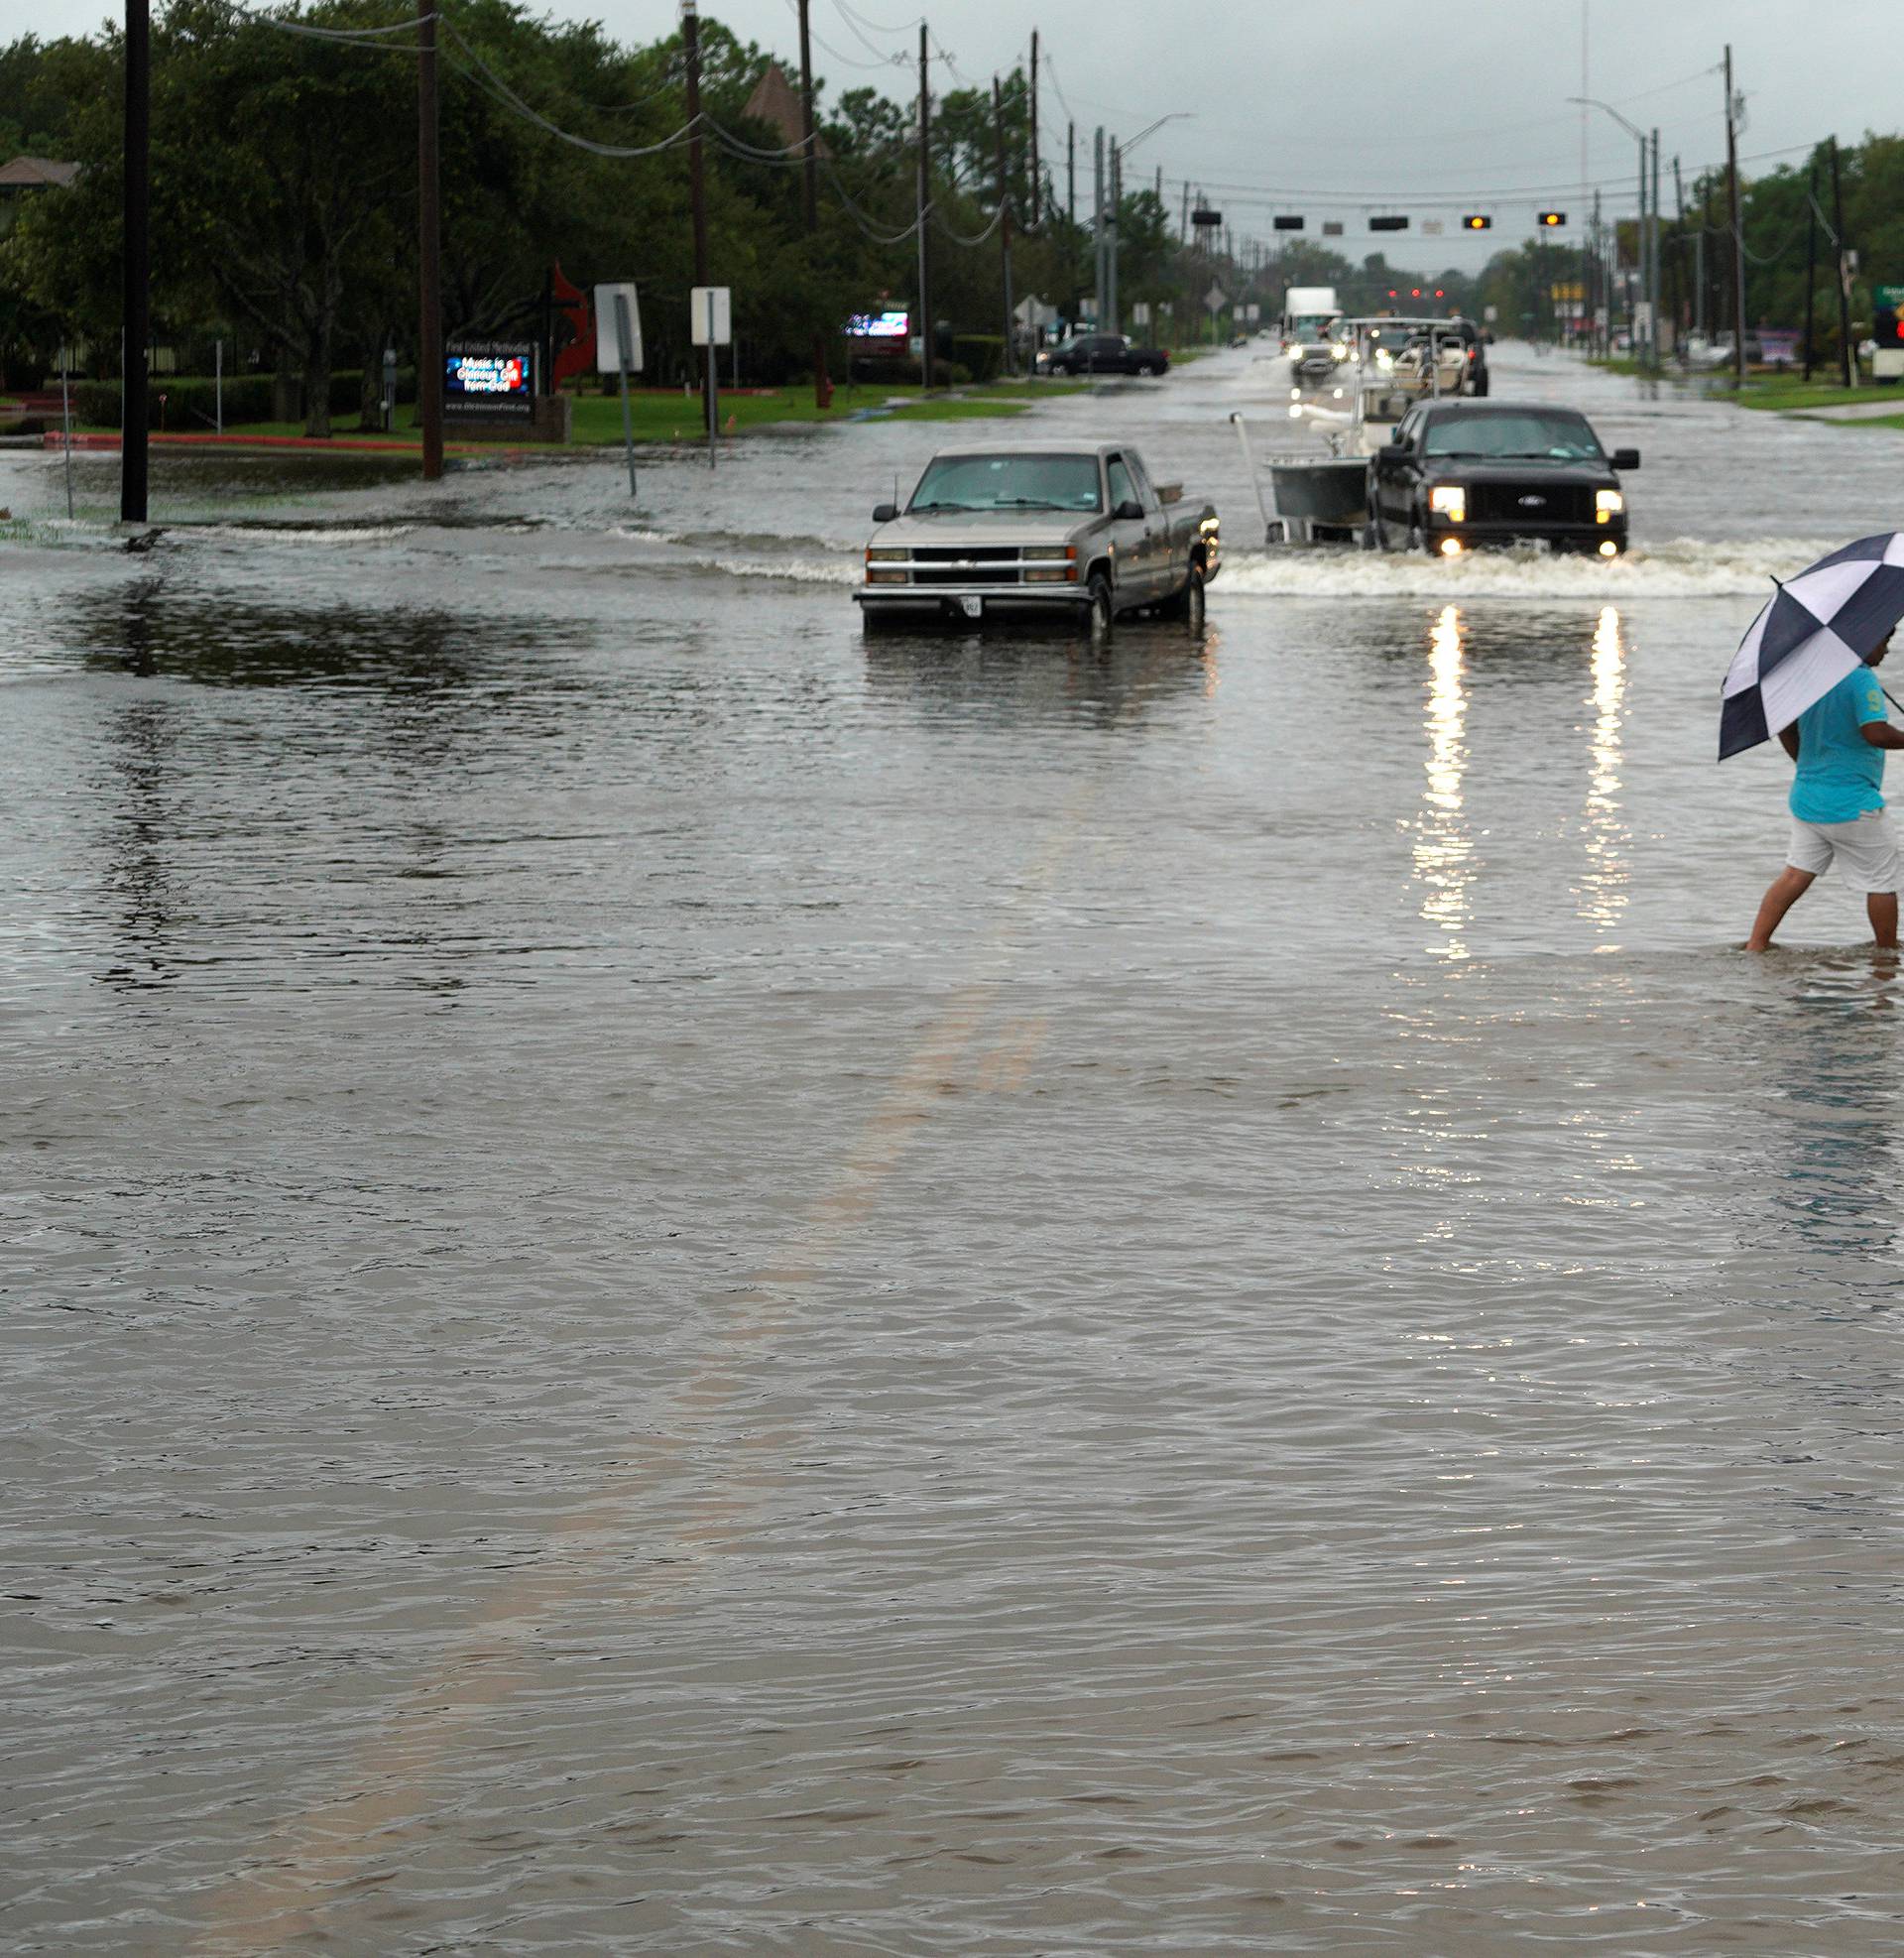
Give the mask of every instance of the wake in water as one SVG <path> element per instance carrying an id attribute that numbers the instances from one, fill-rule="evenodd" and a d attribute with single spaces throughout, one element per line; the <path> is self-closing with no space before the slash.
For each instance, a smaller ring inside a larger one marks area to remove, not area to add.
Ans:
<path id="1" fill-rule="evenodd" d="M 1215 591 L 1227 596 L 1511 598 L 1674 599 L 1739 595 L 1769 597 L 1772 577 L 1787 577 L 1837 547 L 1842 541 L 1777 537 L 1744 541 L 1710 541 L 1681 538 L 1634 549 L 1617 559 L 1550 554 L 1533 549 L 1470 553 L 1455 559 L 1320 548 L 1230 553 Z"/>

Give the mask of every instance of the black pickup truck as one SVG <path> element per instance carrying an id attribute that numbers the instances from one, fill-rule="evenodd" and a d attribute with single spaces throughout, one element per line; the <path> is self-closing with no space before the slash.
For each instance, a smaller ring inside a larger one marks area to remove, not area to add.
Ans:
<path id="1" fill-rule="evenodd" d="M 1087 374 L 1162 375 L 1168 369 L 1169 355 L 1164 349 L 1133 346 L 1126 336 L 1114 334 L 1078 335 L 1059 344 L 1041 359 L 1040 365 L 1049 373 L 1077 376 Z"/>
<path id="2" fill-rule="evenodd" d="M 1616 556 L 1627 548 L 1627 511 L 1617 472 L 1639 467 L 1637 449 L 1604 450 L 1588 421 L 1576 411 L 1542 404 L 1514 404 L 1456 397 L 1418 403 L 1403 416 L 1390 442 L 1375 452 L 1369 471 L 1369 534 L 1375 548 L 1421 550 L 1452 556 L 1479 546 L 1545 540 L 1553 549 Z"/>

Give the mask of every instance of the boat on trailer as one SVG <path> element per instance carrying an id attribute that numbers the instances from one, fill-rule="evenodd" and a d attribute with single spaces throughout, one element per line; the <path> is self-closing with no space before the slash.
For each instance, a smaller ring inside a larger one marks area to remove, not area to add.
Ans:
<path id="1" fill-rule="evenodd" d="M 1391 438 L 1395 425 L 1416 401 L 1465 391 L 1466 346 L 1454 321 L 1378 316 L 1339 319 L 1332 330 L 1343 352 L 1332 377 L 1315 390 L 1291 388 L 1288 421 L 1313 430 L 1324 444 L 1320 451 L 1255 453 L 1245 413 L 1231 414 L 1256 495 L 1267 544 L 1365 543 L 1368 517 L 1368 473 L 1372 454 Z"/>

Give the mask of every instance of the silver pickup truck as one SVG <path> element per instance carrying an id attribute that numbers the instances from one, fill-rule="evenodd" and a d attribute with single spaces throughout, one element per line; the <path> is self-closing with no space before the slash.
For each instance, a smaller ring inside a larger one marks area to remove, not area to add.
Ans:
<path id="1" fill-rule="evenodd" d="M 948 448 L 930 461 L 902 512 L 890 503 L 874 510 L 876 531 L 865 551 L 864 580 L 854 593 L 866 626 L 948 617 L 976 622 L 1004 613 L 1068 615 L 1095 635 L 1107 634 L 1118 614 L 1142 609 L 1200 620 L 1206 583 L 1218 574 L 1221 556 L 1218 515 L 1212 505 L 1187 505 L 1176 487 L 1155 488 L 1138 452 L 1127 444 L 1054 441 Z"/>

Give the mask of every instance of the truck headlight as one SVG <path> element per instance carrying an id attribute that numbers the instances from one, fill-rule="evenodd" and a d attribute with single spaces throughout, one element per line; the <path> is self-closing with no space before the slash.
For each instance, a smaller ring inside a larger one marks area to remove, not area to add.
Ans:
<path id="1" fill-rule="evenodd" d="M 1338 363 L 1346 362 L 1349 357 L 1349 346 L 1344 343 L 1335 343 L 1331 349 L 1332 357 Z"/>
<path id="2" fill-rule="evenodd" d="M 866 572 L 866 581 L 869 585 L 880 584 L 904 584 L 909 582 L 909 571 L 905 569 L 869 567 Z"/>
<path id="3" fill-rule="evenodd" d="M 1305 356 L 1306 348 L 1300 341 L 1291 344 L 1288 350 L 1290 357 L 1298 360 Z"/>
<path id="4" fill-rule="evenodd" d="M 868 564 L 886 562 L 905 562 L 909 556 L 909 551 L 905 549 L 868 549 L 865 553 L 865 560 Z"/>
<path id="5" fill-rule="evenodd" d="M 1076 546 L 1024 547 L 1020 552 L 1021 559 L 1028 561 L 1062 561 L 1076 558 Z"/>
<path id="6" fill-rule="evenodd" d="M 1466 491 L 1463 485 L 1436 485 L 1430 489 L 1429 504 L 1431 513 L 1445 516 L 1451 523 L 1463 523 L 1466 518 Z"/>
<path id="7" fill-rule="evenodd" d="M 1624 513 L 1623 492 L 1611 489 L 1600 489 L 1595 492 L 1596 523 L 1604 524 L 1608 523 L 1613 515 Z"/>

